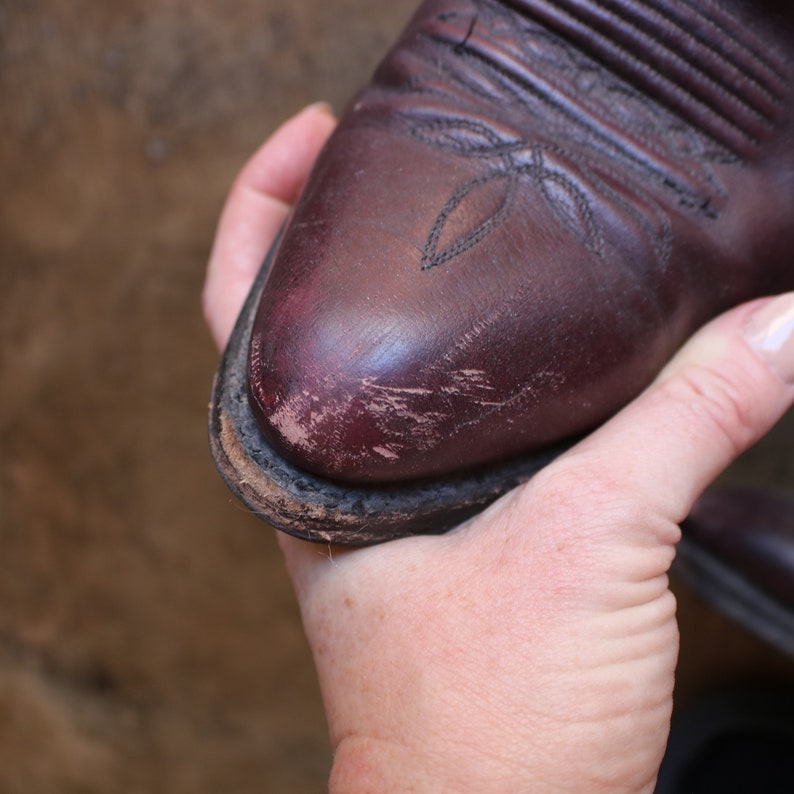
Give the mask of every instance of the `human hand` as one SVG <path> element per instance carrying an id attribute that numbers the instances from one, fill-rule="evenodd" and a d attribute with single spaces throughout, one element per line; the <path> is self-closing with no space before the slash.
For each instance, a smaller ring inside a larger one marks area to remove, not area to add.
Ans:
<path id="1" fill-rule="evenodd" d="M 702 490 L 740 453 L 766 432 L 794 400 L 794 295 L 740 306 L 709 324 L 686 345 L 645 393 L 575 448 L 463 526 L 445 535 L 410 538 L 359 550 L 327 549 L 279 534 L 320 679 L 335 754 L 331 793 L 389 792 L 651 792 L 667 740 L 678 643 L 674 600 L 667 581 L 681 522 Z M 210 263 L 204 297 L 206 318 L 218 345 L 224 345 L 252 279 L 334 122 L 327 111 L 314 105 L 288 122 L 256 153 L 236 181 L 223 214 Z"/>

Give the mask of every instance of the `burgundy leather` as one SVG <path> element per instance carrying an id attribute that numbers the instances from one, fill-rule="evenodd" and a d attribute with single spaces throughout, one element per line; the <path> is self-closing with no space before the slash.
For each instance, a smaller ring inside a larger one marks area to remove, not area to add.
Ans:
<path id="1" fill-rule="evenodd" d="M 746 488 L 710 489 L 699 499 L 683 527 L 684 537 L 695 543 L 759 590 L 771 597 L 788 610 L 794 610 L 794 495 Z M 789 633 L 789 644 L 793 641 Z"/>
<path id="2" fill-rule="evenodd" d="M 361 94 L 352 102 L 321 156 L 286 229 L 262 295 L 249 350 L 249 392 L 254 413 L 268 441 L 296 466 L 337 481 L 368 483 L 407 481 L 485 466 L 587 431 L 636 395 L 692 331 L 714 314 L 750 298 L 794 288 L 794 90 L 794 12 L 788 4 L 725 0 L 427 0 Z"/>

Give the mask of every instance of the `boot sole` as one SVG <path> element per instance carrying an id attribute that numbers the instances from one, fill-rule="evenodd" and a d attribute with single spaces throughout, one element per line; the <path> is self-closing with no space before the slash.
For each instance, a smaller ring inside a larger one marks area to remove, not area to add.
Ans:
<path id="1" fill-rule="evenodd" d="M 209 433 L 211 450 L 217 468 L 231 490 L 247 507 L 276 528 L 296 537 L 315 542 L 363 546 L 418 534 L 440 534 L 458 525 L 479 512 L 508 491 L 529 479 L 570 446 L 572 442 L 555 446 L 525 458 L 465 474 L 412 483 L 359 486 L 339 483 L 310 474 L 291 465 L 264 438 L 253 415 L 248 401 L 247 360 L 251 330 L 264 283 L 278 244 L 278 238 L 271 248 L 246 300 L 216 374 L 210 406 Z"/>

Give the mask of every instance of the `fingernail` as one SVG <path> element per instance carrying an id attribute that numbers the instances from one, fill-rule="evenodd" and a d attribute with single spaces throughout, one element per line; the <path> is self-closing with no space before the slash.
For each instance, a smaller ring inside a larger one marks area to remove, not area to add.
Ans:
<path id="1" fill-rule="evenodd" d="M 309 105 L 304 109 L 307 111 L 315 111 L 322 112 L 331 117 L 335 119 L 335 115 L 332 107 L 329 102 L 323 101 L 318 101 Z"/>
<path id="2" fill-rule="evenodd" d="M 747 319 L 744 329 L 745 338 L 762 359 L 775 371 L 784 382 L 794 384 L 794 293 L 787 293 L 776 298 L 765 304 Z"/>

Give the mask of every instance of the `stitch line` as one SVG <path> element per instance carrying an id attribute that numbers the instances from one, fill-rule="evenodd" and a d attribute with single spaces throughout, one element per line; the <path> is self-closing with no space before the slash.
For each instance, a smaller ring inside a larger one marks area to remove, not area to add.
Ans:
<path id="1" fill-rule="evenodd" d="M 731 85 L 720 81 L 707 69 L 684 58 L 671 47 L 654 27 L 640 17 L 630 20 L 622 15 L 620 6 L 610 0 L 590 0 L 594 5 L 602 9 L 606 13 L 627 23 L 642 37 L 648 39 L 660 47 L 677 64 L 685 69 L 689 68 L 701 77 L 723 97 L 742 106 L 752 114 L 765 121 L 769 121 L 769 116 L 761 109 L 753 105 L 747 97 L 732 89 Z M 670 16 L 661 13 L 654 8 L 646 6 L 649 11 L 659 19 L 665 20 L 674 25 L 676 34 L 683 35 L 693 41 L 700 43 L 698 39 L 688 30 L 682 27 Z M 737 66 L 733 60 L 729 61 L 718 51 L 706 43 L 704 48 L 709 50 L 733 69 Z M 774 102 L 775 97 L 767 87 L 753 80 Z"/>
<path id="2" fill-rule="evenodd" d="M 662 106 L 655 102 L 651 102 L 645 94 L 636 90 L 623 81 L 618 81 L 612 72 L 596 62 L 592 62 L 594 71 L 602 88 L 608 92 L 617 91 L 634 102 L 641 104 L 647 113 L 654 117 L 654 124 L 658 127 L 659 112 L 663 110 Z M 547 41 L 551 44 L 562 49 L 569 61 L 572 69 L 581 71 L 581 65 L 572 53 L 576 52 L 566 40 L 550 31 L 540 28 L 531 31 L 536 38 Z M 644 147 L 650 150 L 664 161 L 671 153 L 661 148 L 642 126 L 635 123 L 630 128 L 632 132 L 639 140 Z M 598 116 L 604 110 L 591 103 L 588 96 L 580 96 L 576 100 L 586 108 L 588 113 Z M 679 167 L 690 178 L 700 182 L 701 178 L 691 167 L 679 162 Z M 710 187 L 715 188 L 713 171 L 709 170 L 705 181 Z M 719 155 L 721 162 L 736 162 L 736 155 Z M 510 20 L 516 38 L 525 43 L 513 20 Z M 664 140 L 664 132 L 656 129 L 656 137 Z M 522 50 L 527 57 L 532 57 L 525 45 Z M 686 130 L 693 129 L 687 124 Z M 530 33 L 529 28 L 522 33 Z M 698 160 L 703 167 L 704 161 Z M 686 160 L 692 159 L 689 155 Z"/>
<path id="3" fill-rule="evenodd" d="M 692 207 L 697 207 L 707 204 L 709 200 L 705 197 L 682 187 L 662 171 L 651 171 L 654 180 L 666 189 L 671 190 L 679 196 L 679 203 Z M 710 163 L 715 160 L 725 163 L 737 163 L 737 158 L 727 153 L 701 153 L 695 158 L 706 170 L 705 181 L 716 194 L 725 197 L 725 192 L 710 169 Z M 409 125 L 409 132 L 427 143 L 437 143 L 426 139 L 416 130 L 442 126 L 449 129 L 451 125 L 449 118 L 438 122 L 424 121 L 419 129 Z M 639 159 L 623 159 L 624 165 L 647 177 L 651 167 L 646 161 Z M 432 96 L 450 97 L 449 93 L 421 86 L 416 80 L 411 80 L 412 87 L 419 92 L 425 92 Z M 582 167 L 582 159 L 559 147 L 547 146 L 548 149 L 573 159 Z M 525 141 L 502 144 L 503 151 L 515 151 L 525 146 Z M 699 179 L 698 175 L 690 169 L 684 169 L 691 178 Z M 621 178 L 614 170 L 602 164 L 601 168 Z M 594 148 L 589 140 L 577 142 L 589 148 Z M 461 101 L 461 97 L 456 97 L 463 107 L 470 107 L 469 103 Z M 694 145 L 700 138 L 689 136 L 688 138 Z M 623 152 L 616 150 L 613 154 L 620 156 Z M 412 116 L 408 116 L 406 120 L 410 125 Z M 458 126 L 463 126 L 464 121 L 457 121 Z M 596 151 L 603 155 L 603 151 L 596 147 Z M 478 124 L 477 129 L 482 130 L 483 125 Z M 483 150 L 482 157 L 489 156 Z M 449 79 L 454 80 L 454 76 L 449 74 Z"/>
<path id="4" fill-rule="evenodd" d="M 653 81 L 663 84 L 676 96 L 684 94 L 687 99 L 695 103 L 706 115 L 711 116 L 754 146 L 758 146 L 760 142 L 758 138 L 731 118 L 714 107 L 710 106 L 648 63 L 639 59 L 627 48 L 597 30 L 582 16 L 563 6 L 561 0 L 546 0 L 545 4 L 571 20 L 574 25 L 584 26 L 587 30 L 587 43 L 581 42 L 581 50 L 587 49 L 589 56 L 598 62 L 602 60 L 592 45 L 594 41 L 618 54 L 624 59 L 632 64 L 636 70 Z M 524 8 L 520 13 L 527 18 L 542 19 L 539 8 Z M 717 84 L 713 84 L 720 94 L 730 99 L 731 95 Z M 670 51 L 673 59 L 686 68 L 687 63 Z M 712 137 L 714 135 L 701 128 L 702 133 Z M 758 117 L 763 121 L 769 122 L 762 117 Z M 549 26 L 554 22 L 548 21 Z M 542 3 L 538 0 L 537 6 Z"/>
<path id="5" fill-rule="evenodd" d="M 421 143 L 457 156 L 491 162 L 490 170 L 456 187 L 435 219 L 422 252 L 422 271 L 443 265 L 473 247 L 499 228 L 513 212 L 521 178 L 529 179 L 553 216 L 590 252 L 601 257 L 604 242 L 589 190 L 631 217 L 647 235 L 660 265 L 667 268 L 673 251 L 672 221 L 663 206 L 641 186 L 641 179 L 629 184 L 636 200 L 628 200 L 601 177 L 616 178 L 625 184 L 625 172 L 618 165 L 645 176 L 677 196 L 678 204 L 711 220 L 719 216 L 711 206 L 712 196 L 681 183 L 682 173 L 724 198 L 725 192 L 711 166 L 715 162 L 734 165 L 742 160 L 701 126 L 683 119 L 665 103 L 653 101 L 614 71 L 548 26 L 523 28 L 511 12 L 487 0 L 478 5 L 500 18 L 484 28 L 508 37 L 508 45 L 473 35 L 479 17 L 447 12 L 436 17 L 442 22 L 460 18 L 467 28 L 454 37 L 443 31 L 425 31 L 419 35 L 454 53 L 455 61 L 432 60 L 433 72 L 413 76 L 396 90 L 400 93 L 423 93 L 446 98 L 478 115 L 482 112 L 472 95 L 494 102 L 512 101 L 545 124 L 546 132 L 576 145 L 574 152 L 553 144 L 533 143 L 514 133 L 499 132 L 487 123 L 460 116 L 416 118 L 416 108 L 406 116 L 407 132 Z M 456 217 L 465 225 L 477 210 L 467 201 L 485 185 L 500 181 L 503 193 L 482 194 L 499 203 L 488 217 L 439 251 L 442 239 Z M 612 92 L 622 95 L 623 126 L 633 137 L 617 136 L 602 119 Z M 689 99 L 754 143 L 748 132 L 692 95 Z M 562 87 L 534 69 L 539 58 L 566 76 Z M 654 35 L 635 22 L 630 22 L 633 32 L 653 41 L 672 59 L 681 58 Z M 575 177 L 549 163 L 546 155 L 558 155 L 575 164 Z M 591 4 L 614 16 L 615 0 L 590 0 Z M 569 0 L 550 0 L 552 7 L 575 22 L 583 22 L 562 7 Z M 680 91 L 687 92 L 656 69 L 649 67 L 651 76 Z M 593 77 L 582 90 L 574 81 L 589 68 Z M 690 70 L 720 88 L 701 67 Z M 594 150 L 602 157 L 591 165 L 586 150 Z M 724 92 L 746 108 L 755 111 L 739 97 Z M 707 47 L 713 55 L 724 60 L 727 55 Z M 520 18 L 532 20 L 532 12 L 526 8 Z M 450 68 L 459 59 L 469 68 Z M 679 24 L 669 15 L 658 15 L 672 24 Z M 581 96 L 570 96 L 571 87 L 582 91 Z M 614 50 L 625 52 L 621 46 L 607 40 Z M 582 190 L 579 173 L 589 188 Z M 691 167 L 697 161 L 700 173 Z M 638 139 L 644 146 L 637 152 Z"/>
<path id="6" fill-rule="evenodd" d="M 597 128 L 590 122 L 586 121 L 576 114 L 569 108 L 551 97 L 539 86 L 525 78 L 511 73 L 483 53 L 467 49 L 467 54 L 472 58 L 481 62 L 507 80 L 520 84 L 533 96 L 569 121 L 574 123 L 610 150 L 638 166 L 646 173 L 651 173 L 659 183 L 672 186 L 668 175 L 660 167 L 653 165 L 613 139 L 605 132 Z M 680 193 L 693 193 L 682 186 L 676 185 L 675 190 Z M 440 40 L 440 44 L 448 47 L 448 41 Z M 657 150 L 657 154 L 662 155 L 661 151 Z"/>
<path id="7" fill-rule="evenodd" d="M 570 178 L 559 172 L 545 170 L 543 175 L 537 177 L 541 193 L 549 206 L 561 220 L 568 229 L 579 236 L 584 247 L 598 256 L 602 255 L 602 245 L 598 228 L 595 222 L 592 208 L 585 195 Z M 563 188 L 573 200 L 577 209 L 582 217 L 586 231 L 585 235 L 578 235 L 578 228 L 571 220 L 568 215 L 560 210 L 560 202 L 553 197 L 548 188 L 549 183 L 557 184 Z"/>
<path id="8" fill-rule="evenodd" d="M 572 54 L 573 50 L 568 42 L 545 28 L 527 28 L 519 29 L 515 17 L 500 7 L 490 11 L 502 17 L 502 21 L 511 29 L 514 43 L 518 44 L 522 56 L 531 59 L 538 56 L 528 49 L 527 34 L 531 34 L 534 40 L 546 41 L 560 50 L 570 63 L 570 68 L 576 71 L 581 71 L 582 66 Z M 514 75 L 508 70 L 485 55 L 469 48 L 469 53 L 463 53 L 461 57 L 476 57 L 480 54 L 480 59 L 487 68 L 485 72 L 472 66 L 472 71 L 482 74 L 490 73 L 490 79 L 499 86 L 501 91 L 508 94 L 531 111 L 530 106 L 526 104 L 525 98 L 514 89 L 510 83 Z M 610 70 L 605 71 L 604 67 L 592 62 L 598 81 L 606 91 L 615 89 L 616 85 L 620 85 L 625 95 L 631 97 L 645 106 L 647 112 L 652 113 L 657 109 L 662 111 L 662 106 L 657 103 L 649 103 L 643 94 L 629 91 L 627 83 L 607 84 L 606 76 L 616 79 Z M 706 163 L 719 162 L 737 162 L 738 156 L 727 152 L 723 154 L 713 154 L 707 157 L 694 158 L 677 156 L 678 166 L 686 176 L 697 181 L 703 179 L 686 164 L 687 160 L 695 160 L 705 169 Z M 671 152 L 662 150 L 653 138 L 635 124 L 630 126 L 643 146 L 663 160 L 667 160 Z M 603 112 L 603 108 L 593 106 L 585 96 L 580 96 L 575 100 L 567 99 L 596 118 Z M 568 118 L 593 134 L 596 130 L 581 119 L 581 114 L 572 113 Z M 428 37 L 437 44 L 449 47 L 449 38 L 436 34 Z M 602 143 L 606 142 L 610 148 L 615 149 L 616 143 L 608 133 L 606 137 L 601 136 Z M 713 172 L 709 168 L 705 180 L 711 188 L 715 189 Z M 646 159 L 640 158 L 635 161 L 646 169 L 653 168 Z M 662 139 L 665 135 L 660 131 L 656 137 Z M 454 80 L 456 78 L 445 69 L 446 74 Z M 518 67 L 515 71 L 520 74 L 522 70 Z M 709 140 L 715 141 L 712 136 L 708 136 Z M 553 110 L 557 109 L 552 105 L 548 105 Z M 547 89 L 543 96 L 549 95 Z M 624 146 L 623 153 L 628 155 Z M 544 98 L 536 94 L 537 99 Z M 692 129 L 689 124 L 685 129 Z M 527 88 L 526 81 L 522 87 Z M 662 179 L 662 184 L 668 180 Z M 521 81 L 514 81 L 521 85 Z"/>
<path id="9" fill-rule="evenodd" d="M 698 9 L 694 9 L 702 22 L 728 37 L 732 43 L 743 50 L 749 62 L 739 60 L 719 47 L 719 44 L 709 40 L 687 27 L 686 21 L 676 16 L 674 11 L 650 0 L 635 0 L 643 5 L 650 11 L 667 20 L 672 24 L 678 26 L 679 30 L 728 64 L 759 89 L 775 104 L 781 104 L 784 98 L 783 92 L 770 84 L 769 76 L 780 81 L 780 76 L 758 56 L 748 44 L 729 31 L 720 29 Z M 757 67 L 758 73 L 753 73 L 752 68 Z M 760 73 L 767 72 L 766 79 Z"/>
<path id="10" fill-rule="evenodd" d="M 608 93 L 616 92 L 635 103 L 640 104 L 647 115 L 652 117 L 654 138 L 648 131 L 645 123 L 629 122 L 629 129 L 643 147 L 651 151 L 661 159 L 666 160 L 672 152 L 659 146 L 656 139 L 665 140 L 665 133 L 669 131 L 669 120 L 678 117 L 670 116 L 670 112 L 623 81 L 618 81 L 612 73 L 593 61 L 592 72 L 596 78 L 596 85 Z M 548 41 L 552 46 L 561 48 L 570 63 L 570 68 L 578 73 L 582 72 L 582 66 L 572 54 L 570 44 L 552 32 L 541 29 L 532 31 L 535 38 Z M 715 188 L 713 171 L 708 167 L 705 179 L 687 165 L 681 162 L 680 153 L 674 153 L 679 161 L 678 167 L 690 178 L 696 181 L 705 181 L 711 188 Z M 603 112 L 603 108 L 591 101 L 589 91 L 583 96 L 578 96 L 577 101 L 596 117 Z M 736 162 L 736 156 L 725 153 L 718 157 L 723 162 Z M 688 153 L 684 161 L 694 160 L 705 168 L 705 162 L 701 159 L 694 158 Z M 660 117 L 660 113 L 664 113 L 664 120 Z M 685 124 L 678 118 L 679 125 Z M 684 128 L 690 130 L 689 124 Z"/>
<path id="11" fill-rule="evenodd" d="M 452 71 L 440 60 L 435 66 L 437 75 L 412 77 L 398 92 L 403 93 L 419 92 L 431 96 L 454 98 L 459 105 L 477 111 L 477 105 L 468 97 L 472 94 L 489 101 L 500 98 L 483 88 L 482 84 L 465 78 L 469 70 L 462 70 L 461 74 Z M 733 163 L 740 161 L 738 157 L 727 150 L 706 152 L 698 145 L 698 154 L 666 151 L 649 135 L 646 125 L 633 124 L 629 127 L 644 148 L 649 150 L 664 162 L 672 153 L 677 159 L 678 167 L 688 178 L 706 183 L 710 189 L 722 194 L 721 188 L 716 182 L 711 166 L 712 162 Z M 507 96 L 531 113 L 535 112 L 516 88 L 510 72 L 505 70 L 498 64 L 479 59 L 485 70 L 472 67 L 471 71 L 487 78 L 502 96 Z M 664 124 L 664 117 L 658 117 L 663 108 L 622 83 L 606 83 L 606 74 L 601 67 L 593 64 L 594 71 L 604 92 L 617 91 L 643 106 L 646 112 L 652 116 L 654 125 Z M 663 169 L 655 169 L 646 159 L 635 157 L 628 163 L 647 175 L 649 169 L 656 181 L 670 188 L 671 184 Z M 548 31 L 540 29 L 531 31 L 535 36 L 561 48 L 566 57 L 571 58 L 571 68 L 576 69 L 578 65 L 572 58 L 567 43 Z M 448 88 L 442 89 L 421 84 L 422 78 L 431 83 L 442 74 L 447 84 L 460 86 L 464 94 L 451 94 Z M 599 139 L 620 156 L 633 157 L 632 153 L 621 147 L 608 134 Z M 592 104 L 588 97 L 579 97 L 577 101 L 588 113 L 598 116 L 604 109 Z M 578 127 L 592 134 L 596 131 L 577 115 L 568 115 L 568 121 L 574 121 Z M 451 47 L 449 39 L 439 35 L 423 34 L 427 38 L 440 46 Z M 687 165 L 687 161 L 697 162 L 705 172 L 700 174 Z M 478 53 L 464 53 L 458 56 L 473 61 Z M 665 139 L 665 130 L 657 130 L 655 138 Z M 561 109 L 547 103 L 550 110 L 561 113 Z M 695 141 L 693 129 L 687 136 L 691 143 Z M 683 129 L 689 131 L 691 127 L 679 121 Z M 592 142 L 578 142 L 593 149 Z M 543 102 L 545 96 L 536 93 L 536 98 Z"/>
<path id="12" fill-rule="evenodd" d="M 745 39 L 740 39 L 737 33 L 729 29 L 729 24 L 736 22 L 729 17 L 729 21 L 716 18 L 723 10 L 709 2 L 714 16 L 707 16 L 701 8 L 691 0 L 679 0 L 687 6 L 709 26 L 738 43 L 760 63 L 776 76 L 784 85 L 789 85 L 791 75 L 771 59 L 768 52 L 755 42 L 751 41 L 749 36 Z M 747 36 L 747 30 L 742 31 Z"/>
<path id="13" fill-rule="evenodd" d="M 526 141 L 505 141 L 497 134 L 482 124 L 463 119 L 437 120 L 411 127 L 411 134 L 424 143 L 460 156 L 497 159 L 503 163 L 500 167 L 459 187 L 447 201 L 435 221 L 424 249 L 422 264 L 425 269 L 443 264 L 477 244 L 506 220 L 513 207 L 517 176 L 528 175 L 536 186 L 547 205 L 561 223 L 573 233 L 587 249 L 600 256 L 601 239 L 591 206 L 586 195 L 569 176 L 546 165 L 543 152 L 549 150 L 538 144 L 531 146 Z M 500 207 L 493 215 L 455 243 L 439 253 L 438 244 L 447 223 L 466 197 L 479 187 L 496 179 L 508 179 L 508 192 Z M 452 138 L 448 135 L 430 137 L 427 131 L 439 133 L 464 131 L 487 139 L 489 147 Z M 571 209 L 552 192 L 549 185 L 555 185 L 565 192 L 577 214 L 572 217 Z M 522 165 L 516 162 L 514 155 L 523 150 L 531 153 L 531 163 Z"/>
<path id="14" fill-rule="evenodd" d="M 423 251 L 421 270 L 427 270 L 442 265 L 473 247 L 498 227 L 508 218 L 515 199 L 516 176 L 500 171 L 495 172 L 469 181 L 460 186 L 446 202 L 435 222 Z M 502 204 L 496 213 L 458 241 L 439 252 L 438 244 L 447 222 L 453 213 L 474 189 L 497 178 L 508 179 L 508 191 Z"/>

